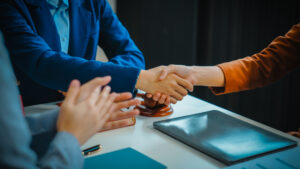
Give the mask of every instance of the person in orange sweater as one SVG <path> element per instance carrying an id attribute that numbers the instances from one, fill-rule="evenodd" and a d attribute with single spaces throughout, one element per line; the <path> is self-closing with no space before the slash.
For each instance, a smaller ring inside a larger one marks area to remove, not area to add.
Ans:
<path id="1" fill-rule="evenodd" d="M 260 52 L 251 56 L 229 62 L 222 63 L 215 66 L 191 66 L 177 65 L 161 66 L 161 73 L 160 80 L 164 79 L 169 73 L 174 73 L 190 81 L 193 85 L 200 86 L 209 86 L 213 93 L 217 95 L 230 93 L 262 87 L 279 79 L 292 70 L 297 68 L 300 64 L 300 22 L 291 28 L 284 36 L 280 36 L 275 39 L 264 49 Z M 153 95 L 153 100 L 166 104 L 164 98 L 168 98 L 166 96 L 162 97 L 159 93 Z M 300 128 L 298 132 L 290 132 L 294 135 L 300 137 Z M 147 97 L 152 97 L 149 93 Z"/>

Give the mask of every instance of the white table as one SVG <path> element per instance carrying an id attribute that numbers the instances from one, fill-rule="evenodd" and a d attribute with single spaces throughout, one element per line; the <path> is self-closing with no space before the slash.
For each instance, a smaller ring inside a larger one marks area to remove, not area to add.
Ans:
<path id="1" fill-rule="evenodd" d="M 153 128 L 153 122 L 166 119 L 213 110 L 218 110 L 247 122 L 263 128 L 294 140 L 300 143 L 300 140 L 287 134 L 241 116 L 232 112 L 209 103 L 191 96 L 187 96 L 175 105 L 173 105 L 174 113 L 169 116 L 160 118 L 154 117 L 153 118 L 141 116 L 137 117 L 136 125 L 134 126 L 108 131 L 99 133 L 92 137 L 87 143 L 82 146 L 82 149 L 99 144 L 103 145 L 103 150 L 99 153 L 106 153 L 128 147 L 133 148 L 158 161 L 166 165 L 168 169 L 193 169 L 198 168 L 209 169 L 213 169 L 225 167 L 225 165 L 218 161 L 168 136 Z M 26 112 L 36 110 L 41 111 L 42 108 L 47 109 L 52 109 L 51 105 L 44 105 L 44 107 L 39 107 L 39 109 L 31 107 L 26 108 Z"/>

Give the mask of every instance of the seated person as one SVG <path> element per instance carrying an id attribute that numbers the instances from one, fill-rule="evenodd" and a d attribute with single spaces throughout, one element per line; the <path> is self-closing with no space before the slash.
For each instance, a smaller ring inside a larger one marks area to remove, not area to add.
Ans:
<path id="1" fill-rule="evenodd" d="M 279 36 L 269 44 L 270 45 L 260 52 L 251 56 L 225 63 L 220 64 L 216 66 L 194 66 L 172 65 L 165 67 L 161 66 L 162 72 L 160 79 L 164 79 L 168 73 L 174 73 L 189 81 L 194 85 L 201 86 L 210 86 L 212 91 L 217 95 L 230 93 L 262 87 L 275 81 L 281 78 L 289 72 L 299 67 L 300 63 L 300 22 L 291 28 L 284 36 Z M 158 102 L 161 96 L 158 94 L 152 98 Z M 290 132 L 294 135 L 300 137 L 300 128 L 298 132 Z M 153 97 L 150 93 L 148 97 Z M 162 104 L 165 100 L 161 100 Z"/>
<path id="2" fill-rule="evenodd" d="M 133 93 L 137 88 L 149 93 L 162 92 L 170 96 L 170 102 L 175 103 L 188 93 L 186 89 L 192 90 L 192 85 L 187 81 L 175 75 L 168 76 L 166 81 L 157 81 L 158 76 L 160 69 L 156 68 L 148 70 L 142 70 L 145 68 L 144 57 L 142 53 L 134 43 L 125 27 L 121 23 L 106 0 L 99 0 L 95 1 L 85 0 L 4 0 L 0 2 L 0 28 L 4 35 L 6 44 L 10 54 L 12 63 L 17 77 L 20 82 L 20 91 L 24 101 L 24 106 L 29 105 L 60 100 L 64 97 L 58 91 L 66 91 L 69 83 L 72 79 L 77 79 L 84 83 L 96 77 L 111 76 L 112 80 L 109 84 L 114 92 L 129 92 Z M 95 60 L 98 45 L 102 47 L 108 57 L 109 62 L 101 62 Z"/>
<path id="3" fill-rule="evenodd" d="M 2 36 L 0 35 L 0 106 L 0 135 L 1 139 L 0 150 L 0 164 L 1 168 L 10 168 L 15 169 L 20 168 L 25 169 L 35 169 L 40 168 L 55 169 L 59 168 L 64 169 L 79 169 L 83 168 L 83 158 L 80 147 L 84 143 L 94 134 L 107 125 L 106 121 L 117 119 L 129 115 L 138 114 L 138 110 L 133 110 L 125 113 L 120 111 L 120 109 L 140 104 L 140 101 L 130 99 L 132 94 L 128 93 L 115 94 L 117 93 L 110 93 L 110 87 L 108 86 L 100 90 L 101 86 L 107 85 L 111 79 L 110 77 L 96 78 L 80 87 L 79 80 L 72 80 L 65 99 L 63 102 L 60 110 L 26 116 L 26 120 L 22 113 L 22 111 L 17 84 L 10 62 L 8 54 L 2 42 Z M 39 135 L 43 136 L 43 141 L 37 140 Z M 40 146 L 46 142 L 49 143 L 45 146 Z M 41 151 L 40 148 L 46 148 Z"/>

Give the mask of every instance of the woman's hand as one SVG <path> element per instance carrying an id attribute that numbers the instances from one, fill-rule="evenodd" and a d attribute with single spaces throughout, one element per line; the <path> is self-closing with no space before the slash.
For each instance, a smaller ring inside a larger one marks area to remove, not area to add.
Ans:
<path id="1" fill-rule="evenodd" d="M 65 99 L 62 104 L 60 113 L 58 117 L 57 126 L 57 131 L 65 131 L 70 133 L 74 135 L 78 140 L 81 145 L 97 132 L 106 127 L 112 125 L 125 125 L 121 123 L 119 124 L 112 123 L 109 121 L 131 117 L 136 115 L 139 113 L 138 110 L 133 110 L 125 112 L 122 112 L 121 109 L 140 104 L 140 100 L 132 100 L 131 97 L 132 97 L 130 93 L 124 93 L 120 94 L 112 93 L 110 95 L 110 87 L 108 86 L 104 87 L 101 91 L 101 87 L 102 87 L 108 84 L 111 79 L 110 77 L 106 77 L 102 78 L 96 78 L 92 80 L 80 87 L 80 83 L 77 79 L 72 81 L 69 88 Z"/>

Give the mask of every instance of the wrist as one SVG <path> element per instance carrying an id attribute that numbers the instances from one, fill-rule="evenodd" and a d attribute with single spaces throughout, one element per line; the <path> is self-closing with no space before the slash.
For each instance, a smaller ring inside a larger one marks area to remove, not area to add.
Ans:
<path id="1" fill-rule="evenodd" d="M 136 83 L 135 88 L 138 89 L 143 90 L 143 88 L 144 84 L 143 84 L 145 81 L 145 77 L 147 73 L 146 74 L 146 70 L 141 70 Z"/>
<path id="2" fill-rule="evenodd" d="M 222 70 L 217 66 L 195 66 L 193 67 L 194 71 L 193 72 L 196 78 L 196 85 L 201 86 L 219 87 L 224 87 L 224 75 Z"/>
<path id="3" fill-rule="evenodd" d="M 202 72 L 201 66 L 191 66 L 190 68 L 191 78 L 193 85 L 199 86 L 202 85 L 202 79 L 201 75 L 203 71 Z"/>

